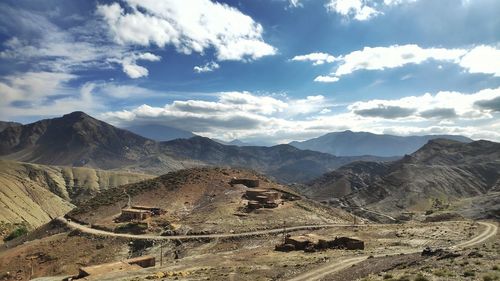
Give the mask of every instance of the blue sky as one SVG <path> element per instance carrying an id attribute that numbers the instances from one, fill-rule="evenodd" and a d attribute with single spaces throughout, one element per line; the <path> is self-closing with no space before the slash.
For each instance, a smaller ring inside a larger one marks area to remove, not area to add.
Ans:
<path id="1" fill-rule="evenodd" d="M 158 123 L 192 131 L 205 136 L 228 140 L 236 138 L 256 143 L 271 144 L 311 138 L 333 131 L 349 130 L 402 135 L 442 134 L 461 134 L 477 139 L 500 140 L 500 1 L 492 0 L 250 0 L 244 1 L 162 0 L 89 1 L 85 0 L 7 1 L 0 2 L 0 119 L 26 123 L 81 110 L 118 126 Z"/>

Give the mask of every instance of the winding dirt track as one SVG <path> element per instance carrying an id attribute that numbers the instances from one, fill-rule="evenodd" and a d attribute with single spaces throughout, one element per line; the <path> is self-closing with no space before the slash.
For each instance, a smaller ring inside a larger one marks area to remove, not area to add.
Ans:
<path id="1" fill-rule="evenodd" d="M 65 217 L 60 217 L 55 220 L 57 220 L 67 225 L 69 228 L 78 230 L 82 232 L 98 236 L 117 237 L 139 240 L 185 240 L 219 238 L 235 238 L 256 236 L 260 236 L 270 234 L 276 234 L 293 231 L 304 230 L 309 230 L 329 228 L 354 226 L 359 227 L 368 226 L 370 225 L 334 224 L 308 225 L 286 227 L 285 231 L 283 227 L 275 229 L 264 230 L 240 233 L 226 233 L 216 234 L 194 235 L 156 236 L 158 235 L 139 235 L 120 233 L 109 232 L 107 231 L 95 229 L 72 221 L 68 221 Z"/>
<path id="2" fill-rule="evenodd" d="M 359 257 L 354 257 L 336 261 L 322 266 L 301 274 L 288 280 L 291 281 L 314 281 L 319 280 L 330 274 L 334 273 L 358 263 L 363 261 L 369 257 L 367 256 L 357 256 Z M 496 224 L 485 222 L 480 222 L 478 223 L 487 227 L 482 233 L 468 241 L 449 247 L 449 249 L 460 249 L 469 247 L 483 242 L 496 235 L 498 228 Z M 404 251 L 403 254 L 408 254 L 417 253 L 421 251 L 421 249 L 417 250 L 412 250 Z M 376 255 L 373 257 L 378 257 L 389 256 L 385 254 Z M 396 253 L 390 254 L 388 255 L 399 255 L 400 252 Z"/>
<path id="3" fill-rule="evenodd" d="M 72 229 L 76 229 L 82 232 L 98 236 L 119 237 L 140 240 L 186 240 L 210 238 L 234 238 L 265 235 L 270 234 L 284 233 L 284 228 L 239 233 L 210 234 L 202 235 L 186 235 L 166 236 L 144 235 L 139 235 L 116 233 L 95 229 L 68 220 L 62 217 L 56 219 L 65 224 Z M 367 259 L 368 255 L 352 257 L 330 263 L 293 277 L 288 281 L 314 281 L 319 280 L 330 274 L 337 272 Z M 472 239 L 450 247 L 448 249 L 460 249 L 469 247 L 483 242 L 496 235 L 498 228 L 495 224 L 487 222 L 477 222 L 487 228 L 482 233 Z M 287 227 L 285 231 L 294 231 L 353 226 L 350 224 L 326 224 L 324 225 L 311 225 Z M 397 253 L 376 255 L 373 257 L 380 257 L 393 255 L 418 253 L 422 249 L 412 249 L 405 251 L 398 251 Z M 369 226 L 367 225 L 356 225 L 357 227 L 362 226 Z"/>

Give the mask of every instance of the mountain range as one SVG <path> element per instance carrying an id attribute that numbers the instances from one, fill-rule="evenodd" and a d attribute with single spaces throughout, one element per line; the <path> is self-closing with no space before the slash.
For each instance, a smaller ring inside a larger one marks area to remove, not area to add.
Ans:
<path id="1" fill-rule="evenodd" d="M 371 155 L 384 157 L 401 156 L 412 153 L 416 151 L 430 140 L 435 139 L 442 138 L 454 140 L 462 142 L 471 142 L 472 140 L 463 136 L 453 135 L 436 135 L 414 136 L 397 136 L 384 134 L 382 135 L 365 132 L 354 132 L 347 130 L 348 131 L 330 133 L 316 138 L 300 142 L 294 141 L 289 144 L 300 149 L 305 149 L 332 154 L 338 156 L 352 156 Z"/>
<path id="2" fill-rule="evenodd" d="M 271 147 L 241 147 L 224 145 L 207 138 L 196 136 L 189 139 L 180 139 L 164 142 L 158 142 L 115 127 L 81 112 L 74 112 L 58 118 L 47 119 L 20 126 L 9 127 L 0 133 L 0 157 L 12 160 L 51 165 L 82 166 L 100 169 L 117 169 L 141 173 L 162 174 L 180 169 L 201 166 L 226 166 L 250 168 L 271 176 L 282 182 L 305 182 L 350 162 L 361 160 L 371 160 L 380 161 L 388 159 L 370 156 L 352 157 L 340 157 L 318 152 L 301 150 L 289 145 L 279 145 Z"/>
<path id="3" fill-rule="evenodd" d="M 443 139 L 437 139 L 430 141 L 419 150 L 399 160 L 384 163 L 376 162 L 357 162 L 346 165 L 311 182 L 301 191 L 312 198 L 351 207 L 356 206 L 375 210 L 385 213 L 399 214 L 403 211 L 421 212 L 426 211 L 433 212 L 436 208 L 440 210 L 456 210 L 467 217 L 494 218 L 500 218 L 500 144 L 483 140 L 466 143 Z"/>

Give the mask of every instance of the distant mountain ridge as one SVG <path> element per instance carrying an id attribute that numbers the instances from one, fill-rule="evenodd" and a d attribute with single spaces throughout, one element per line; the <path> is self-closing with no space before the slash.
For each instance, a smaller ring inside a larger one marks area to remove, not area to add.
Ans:
<path id="1" fill-rule="evenodd" d="M 0 132 L 6 129 L 6 128 L 13 127 L 22 126 L 22 124 L 21 123 L 6 121 L 0 121 Z"/>
<path id="2" fill-rule="evenodd" d="M 348 131 L 330 133 L 316 138 L 300 142 L 292 142 L 289 144 L 300 149 L 305 149 L 327 153 L 339 156 L 352 156 L 371 155 L 384 157 L 399 156 L 412 153 L 416 151 L 430 140 L 435 139 L 442 138 L 464 142 L 471 142 L 472 140 L 463 136 L 453 135 L 437 135 L 415 136 L 409 136 L 381 135 L 365 132 L 354 132 Z"/>
<path id="3" fill-rule="evenodd" d="M 82 112 L 74 112 L 58 118 L 48 119 L 17 127 L 10 127 L 0 133 L 0 156 L 6 159 L 52 165 L 81 166 L 103 169 L 119 169 L 135 172 L 160 174 L 181 169 L 199 166 L 225 166 L 251 168 L 285 182 L 305 182 L 352 161 L 365 160 L 387 160 L 387 159 L 368 156 L 364 157 L 340 157 L 318 152 L 300 150 L 289 145 L 281 145 L 270 147 L 240 147 L 223 145 L 207 138 L 195 137 L 188 139 L 180 139 L 164 142 L 157 142 L 118 128 L 89 116 Z"/>
<path id="4" fill-rule="evenodd" d="M 175 155 L 181 159 L 188 159 L 200 161 L 209 165 L 218 166 L 226 166 L 240 168 L 249 168 L 270 175 L 283 182 L 302 182 L 313 179 L 325 172 L 330 171 L 350 162 L 364 160 L 381 161 L 390 159 L 369 156 L 355 157 L 338 157 L 331 155 L 318 152 L 301 150 L 286 144 L 269 147 L 253 146 L 229 146 L 218 143 L 208 138 L 200 137 L 194 137 L 187 140 L 175 140 L 168 142 L 161 143 L 160 148 L 164 154 Z"/>
<path id="5" fill-rule="evenodd" d="M 212 139 L 215 141 L 221 144 L 226 145 L 244 146 L 258 146 L 256 145 L 242 141 L 238 139 L 234 139 L 230 141 L 225 141 L 218 139 Z"/>
<path id="6" fill-rule="evenodd" d="M 312 198 L 326 201 L 333 200 L 349 206 L 361 206 L 389 213 L 398 213 L 405 210 L 416 211 L 423 211 L 431 209 L 436 200 L 469 217 L 500 217 L 500 143 L 485 141 L 477 141 L 466 143 L 443 139 L 430 140 L 430 141 L 420 149 L 414 153 L 396 161 L 383 163 L 367 162 L 356 162 L 348 164 L 309 183 L 302 191 Z M 468 205 L 460 205 L 463 199 L 469 199 Z M 484 203 L 486 197 L 490 198 Z"/>
<path id="7" fill-rule="evenodd" d="M 136 134 L 152 140 L 159 141 L 168 141 L 176 139 L 186 139 L 197 136 L 191 132 L 184 130 L 176 128 L 163 125 L 155 124 L 145 124 L 141 125 L 131 126 L 123 128 Z"/>

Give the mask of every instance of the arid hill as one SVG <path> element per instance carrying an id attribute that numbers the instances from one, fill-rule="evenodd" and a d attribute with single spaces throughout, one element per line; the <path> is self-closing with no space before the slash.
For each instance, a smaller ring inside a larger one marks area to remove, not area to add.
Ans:
<path id="1" fill-rule="evenodd" d="M 9 225 L 23 223 L 29 228 L 37 227 L 49 221 L 53 218 L 63 215 L 72 209 L 79 202 L 89 198 L 106 189 L 150 178 L 150 175 L 98 170 L 86 168 L 48 166 L 16 162 L 12 161 L 0 160 L 0 222 L 5 228 Z"/>
<path id="2" fill-rule="evenodd" d="M 429 141 L 426 145 L 416 152 L 397 161 L 385 163 L 359 162 L 348 164 L 311 182 L 303 191 L 313 199 L 338 201 L 351 206 L 364 206 L 372 209 L 390 213 L 398 213 L 404 210 L 415 211 L 436 211 L 457 210 L 468 217 L 500 217 L 500 144 L 487 141 L 477 141 L 469 143 L 463 143 L 449 140 L 440 139 Z M 482 208 L 477 204 L 482 204 Z"/>
<path id="3" fill-rule="evenodd" d="M 75 220 L 112 229 L 121 225 L 114 220 L 120 215 L 122 207 L 127 206 L 129 195 L 131 205 L 144 205 L 163 209 L 167 212 L 159 217 L 154 217 L 150 224 L 158 227 L 160 232 L 170 227 L 175 228 L 179 231 L 212 232 L 221 232 L 250 230 L 271 228 L 282 225 L 285 220 L 288 225 L 306 225 L 318 223 L 325 223 L 344 222 L 351 220 L 351 216 L 342 211 L 325 207 L 308 199 L 292 200 L 285 200 L 284 204 L 272 209 L 263 208 L 251 211 L 247 210 L 248 203 L 244 195 L 250 188 L 240 185 L 230 185 L 231 179 L 238 178 L 258 179 L 260 183 L 259 188 L 278 191 L 286 196 L 299 197 L 296 193 L 284 186 L 274 182 L 261 175 L 251 171 L 244 170 L 213 168 L 194 168 L 166 174 L 156 178 L 107 190 L 102 192 L 70 212 L 68 216 Z"/>

